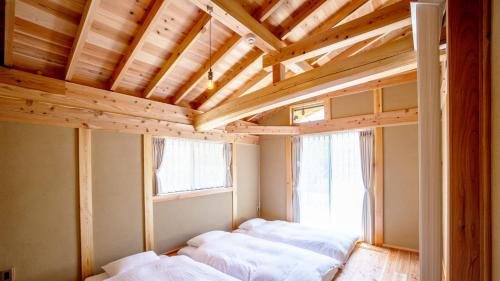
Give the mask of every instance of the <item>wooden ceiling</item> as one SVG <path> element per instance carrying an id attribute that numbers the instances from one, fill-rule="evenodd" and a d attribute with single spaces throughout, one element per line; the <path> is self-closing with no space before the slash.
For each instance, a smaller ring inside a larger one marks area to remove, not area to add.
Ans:
<path id="1" fill-rule="evenodd" d="M 255 21 L 266 28 L 257 30 L 257 43 L 252 46 L 248 44 L 242 31 L 222 20 L 223 16 L 215 8 L 212 20 L 205 8 L 207 0 L 7 0 L 6 11 L 6 39 L 4 64 L 17 69 L 120 93 L 179 105 L 203 111 L 208 111 L 229 99 L 241 96 L 269 85 L 272 79 L 270 70 L 263 68 L 262 58 L 266 54 L 274 54 L 277 48 L 259 41 L 270 31 L 278 40 L 279 47 L 284 47 L 312 35 L 344 24 L 378 10 L 397 1 L 389 0 L 215 0 L 211 2 L 227 2 L 231 5 L 238 5 L 253 17 L 250 21 Z M 411 31 L 411 26 L 405 26 L 371 38 L 289 64 L 288 76 L 292 76 L 386 43 L 405 36 Z M 214 73 L 215 87 L 212 91 L 206 89 L 207 70 L 212 65 Z M 209 26 L 211 22 L 212 28 L 212 60 L 209 59 Z"/>

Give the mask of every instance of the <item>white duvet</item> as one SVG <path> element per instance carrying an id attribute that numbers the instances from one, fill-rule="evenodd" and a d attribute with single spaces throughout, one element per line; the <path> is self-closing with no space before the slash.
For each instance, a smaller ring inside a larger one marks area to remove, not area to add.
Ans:
<path id="1" fill-rule="evenodd" d="M 237 233 L 225 233 L 224 235 L 204 241 L 199 247 L 186 247 L 180 250 L 179 254 L 186 255 L 197 261 L 204 263 L 211 266 L 216 269 L 241 280 L 256 281 L 330 281 L 333 277 L 340 263 L 340 262 L 332 258 L 299 248 L 280 243 L 273 242 Z"/>
<path id="2" fill-rule="evenodd" d="M 175 257 L 162 258 L 158 260 L 136 268 L 104 280 L 106 281 L 237 281 L 237 280 L 206 265 L 195 261 L 185 256 L 173 256 Z"/>
<path id="3" fill-rule="evenodd" d="M 309 227 L 296 223 L 292 223 L 284 221 L 268 221 L 260 219 L 254 219 L 248 223 L 242 224 L 236 232 L 272 241 L 284 243 L 312 251 L 324 255 L 331 257 L 344 263 L 346 262 L 358 239 L 358 235 L 352 235 L 334 231 L 322 230 Z M 242 226 L 246 229 L 241 229 Z"/>

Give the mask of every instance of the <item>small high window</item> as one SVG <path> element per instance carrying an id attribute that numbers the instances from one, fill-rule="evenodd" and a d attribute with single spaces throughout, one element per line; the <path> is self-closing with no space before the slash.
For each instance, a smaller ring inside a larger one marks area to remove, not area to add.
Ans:
<path id="1" fill-rule="evenodd" d="M 298 124 L 306 122 L 317 121 L 326 119 L 325 118 L 325 106 L 322 104 L 315 104 L 317 105 L 313 105 L 298 107 L 296 107 L 292 109 L 292 124 Z"/>

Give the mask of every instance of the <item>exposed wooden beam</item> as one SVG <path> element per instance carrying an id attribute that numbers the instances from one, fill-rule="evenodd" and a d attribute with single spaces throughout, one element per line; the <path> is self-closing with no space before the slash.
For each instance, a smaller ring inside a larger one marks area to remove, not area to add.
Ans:
<path id="1" fill-rule="evenodd" d="M 217 50 L 212 56 L 212 59 L 208 61 L 195 73 L 191 76 L 187 82 L 178 89 L 174 95 L 173 102 L 175 104 L 180 104 L 181 102 L 189 93 L 205 76 L 211 67 L 216 64 L 228 53 L 234 48 L 238 45 L 242 37 L 240 35 L 234 34 L 224 43 L 222 47 Z"/>
<path id="2" fill-rule="evenodd" d="M 278 30 L 274 33 L 282 40 L 284 40 L 298 27 L 309 17 L 314 14 L 317 10 L 321 9 L 325 3 L 328 3 L 328 0 L 313 0 L 311 1 L 307 1 L 297 9 L 291 15 L 285 19 L 285 21 L 280 24 Z"/>
<path id="3" fill-rule="evenodd" d="M 4 43 L 4 53 L 3 64 L 6 66 L 13 66 L 13 35 L 14 31 L 15 11 L 15 0 L 5 0 L 5 4 L 4 11 L 5 14 L 4 19 L 4 39 L 3 37 Z"/>
<path id="4" fill-rule="evenodd" d="M 202 31 L 209 22 L 211 18 L 208 14 L 204 13 L 197 21 L 179 45 L 176 46 L 176 47 L 168 58 L 163 65 L 160 70 L 155 76 L 148 84 L 144 92 L 143 96 L 146 98 L 150 98 L 153 94 L 157 86 L 161 84 L 164 79 L 172 72 L 175 67 L 181 60 L 185 56 L 186 52 L 196 41 L 202 33 Z"/>
<path id="5" fill-rule="evenodd" d="M 318 27 L 314 28 L 312 32 L 309 33 L 313 34 L 323 32 L 328 30 L 334 27 L 364 4 L 369 0 L 351 0 L 343 5 L 341 8 L 328 18 L 319 25 Z"/>
<path id="6" fill-rule="evenodd" d="M 261 22 L 263 22 L 273 14 L 282 4 L 286 2 L 286 0 L 267 0 L 265 4 L 260 7 L 253 15 L 253 16 Z"/>
<path id="7" fill-rule="evenodd" d="M 262 57 L 263 53 L 261 50 L 254 48 L 244 57 L 233 66 L 221 77 L 215 83 L 215 87 L 211 90 L 207 90 L 199 97 L 199 101 L 201 104 L 197 109 L 201 111 L 206 111 L 218 104 L 213 102 L 213 101 L 222 90 L 229 85 L 232 81 L 236 79 L 255 62 Z"/>
<path id="8" fill-rule="evenodd" d="M 315 34 L 285 47 L 274 53 L 265 55 L 263 59 L 263 66 L 268 67 L 281 62 L 287 64 L 305 60 L 330 51 L 354 44 L 372 37 L 383 34 L 396 29 L 411 25 L 409 6 L 409 0 L 402 0 L 402 1 L 336 27 L 320 33 Z"/>
<path id="9" fill-rule="evenodd" d="M 313 64 L 322 65 L 330 61 L 337 61 L 345 59 L 354 54 L 365 47 L 378 38 L 378 36 L 370 38 L 367 39 L 354 44 L 341 52 L 337 53 L 336 52 L 332 52 L 325 54 L 315 61 Z"/>
<path id="10" fill-rule="evenodd" d="M 231 100 L 240 96 L 244 95 L 247 91 L 267 77 L 271 74 L 271 73 L 263 69 L 262 69 L 248 80 L 228 97 L 225 101 Z"/>
<path id="11" fill-rule="evenodd" d="M 249 125 L 229 125 L 224 129 L 230 133 L 243 133 L 255 135 L 296 135 L 300 134 L 299 128 L 295 126 L 271 126 Z"/>
<path id="12" fill-rule="evenodd" d="M 74 74 L 75 68 L 86 41 L 89 32 L 101 0 L 87 0 L 87 1 L 82 14 L 77 32 L 74 38 L 73 45 L 71 51 L 69 55 L 68 60 L 65 71 L 65 80 L 71 80 Z"/>
<path id="13" fill-rule="evenodd" d="M 60 80 L 17 70 L 0 67 L 0 95 L 13 98 L 24 98 L 28 100 L 57 104 L 69 107 L 78 107 L 98 111 L 116 113 L 161 120 L 190 125 L 193 123 L 194 116 L 200 112 L 187 108 L 144 99 L 86 86 Z"/>
<path id="14" fill-rule="evenodd" d="M 238 1 L 230 0 L 190 0 L 201 9 L 204 10 L 209 6 L 213 6 L 213 11 L 212 16 L 235 32 L 242 36 L 252 33 L 257 37 L 256 46 L 265 52 L 275 51 L 283 46 L 283 42 L 244 9 Z"/>
<path id="15" fill-rule="evenodd" d="M 129 47 L 118 65 L 114 71 L 112 76 L 109 82 L 111 90 L 116 90 L 120 82 L 124 78 L 125 73 L 132 63 L 142 48 L 147 38 L 151 31 L 155 28 L 167 6 L 170 4 L 171 0 L 155 0 L 145 19 L 142 23 Z"/>
<path id="16" fill-rule="evenodd" d="M 248 116 L 274 108 L 315 97 L 331 91 L 339 90 L 377 79 L 381 79 L 412 70 L 416 68 L 415 56 L 411 40 L 400 40 L 386 46 L 380 47 L 359 55 L 353 56 L 349 59 L 333 64 L 329 64 L 284 80 L 228 102 L 210 111 L 198 116 L 195 121 L 195 125 L 198 130 L 205 130 L 217 127 Z"/>
<path id="17" fill-rule="evenodd" d="M 78 131 L 78 154 L 79 176 L 79 207 L 80 229 L 80 244 L 81 270 L 82 280 L 92 275 L 93 275 L 94 265 L 94 249 L 93 226 L 93 215 L 92 192 L 92 184 L 91 133 L 91 129 L 81 128 Z"/>
<path id="18" fill-rule="evenodd" d="M 418 121 L 418 109 L 415 108 L 390 111 L 379 113 L 370 114 L 341 118 L 337 118 L 329 120 L 309 122 L 308 123 L 298 124 L 299 129 L 301 134 L 310 134 L 335 131 L 339 131 L 356 129 L 367 128 L 373 128 L 393 126 L 399 125 L 416 124 Z"/>
<path id="19" fill-rule="evenodd" d="M 285 79 L 286 68 L 285 67 L 283 64 L 277 64 L 272 66 L 272 73 L 273 83 L 276 83 Z"/>

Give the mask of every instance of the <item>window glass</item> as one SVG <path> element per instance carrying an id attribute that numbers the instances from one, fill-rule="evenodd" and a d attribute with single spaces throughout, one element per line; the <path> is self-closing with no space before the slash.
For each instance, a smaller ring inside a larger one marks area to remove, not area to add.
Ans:
<path id="1" fill-rule="evenodd" d="M 297 124 L 307 122 L 322 120 L 324 120 L 325 112 L 324 105 L 313 105 L 311 106 L 307 106 L 298 108 L 294 108 L 292 111 L 292 122 L 293 124 Z"/>

